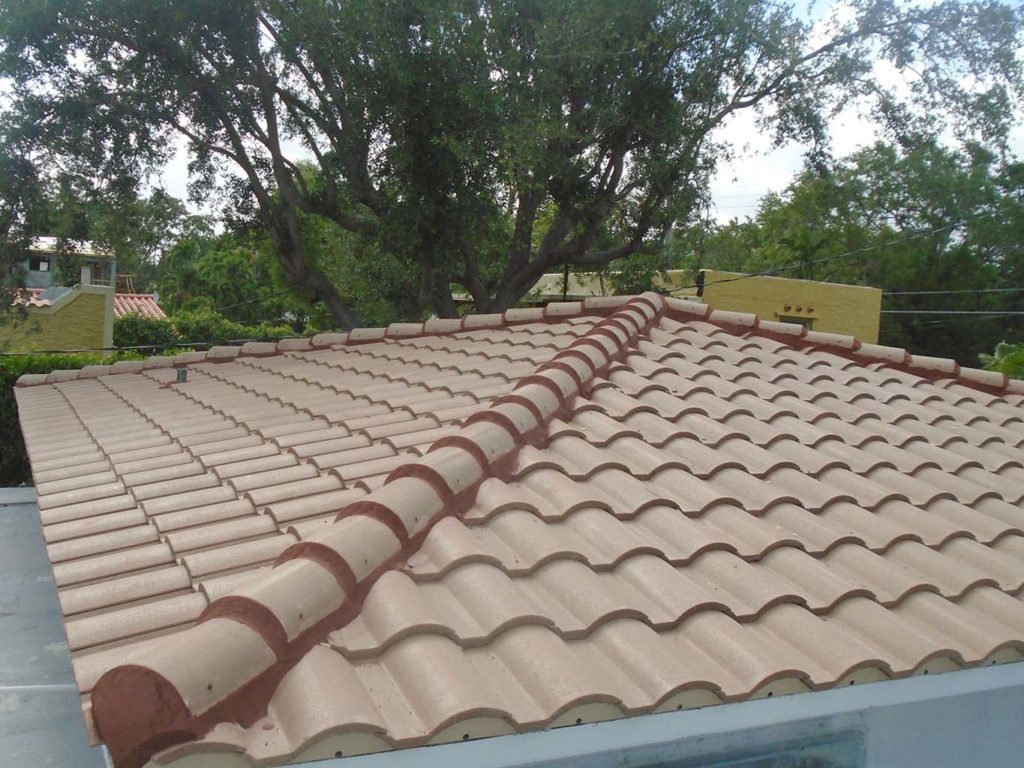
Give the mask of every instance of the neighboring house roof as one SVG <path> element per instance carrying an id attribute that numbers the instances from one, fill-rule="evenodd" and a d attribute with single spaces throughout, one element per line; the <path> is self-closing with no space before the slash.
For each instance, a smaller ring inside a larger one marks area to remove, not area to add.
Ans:
<path id="1" fill-rule="evenodd" d="M 113 254 L 97 246 L 92 241 L 64 239 L 66 252 L 71 255 L 107 258 L 113 258 Z M 53 236 L 41 236 L 33 238 L 29 245 L 29 251 L 40 253 L 60 253 L 61 238 Z"/>
<path id="2" fill-rule="evenodd" d="M 1021 659 L 1024 642 L 1024 495 L 1024 386 L 1000 374 L 963 368 L 954 363 L 651 294 L 356 331 L 22 377 L 16 394 L 87 722 L 122 766 L 216 753 L 228 765 L 273 764 L 507 733 Z M 174 366 L 188 366 L 187 382 L 177 384 Z"/>
<path id="3" fill-rule="evenodd" d="M 134 314 L 153 319 L 166 319 L 166 315 L 157 302 L 157 296 L 153 294 L 114 293 L 114 316 L 120 318 L 130 314 Z"/>
<path id="4" fill-rule="evenodd" d="M 31 307 L 43 307 L 52 305 L 52 300 L 43 297 L 47 290 L 44 288 L 20 288 L 15 291 L 13 302 L 16 305 L 23 305 Z"/>

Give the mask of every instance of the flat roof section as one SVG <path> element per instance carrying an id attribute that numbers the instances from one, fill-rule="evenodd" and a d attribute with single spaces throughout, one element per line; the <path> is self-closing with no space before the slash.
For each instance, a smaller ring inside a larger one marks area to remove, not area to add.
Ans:
<path id="1" fill-rule="evenodd" d="M 80 710 L 79 696 L 71 670 L 69 654 L 52 571 L 45 552 L 34 488 L 0 488 L 0 755 L 4 764 L 14 766 L 74 766 L 78 768 L 103 768 L 107 765 L 102 748 L 89 747 Z"/>

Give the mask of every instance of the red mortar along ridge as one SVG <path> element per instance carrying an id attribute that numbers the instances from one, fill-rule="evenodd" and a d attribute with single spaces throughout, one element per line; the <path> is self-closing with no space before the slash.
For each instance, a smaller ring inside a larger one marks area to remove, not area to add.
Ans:
<path id="1" fill-rule="evenodd" d="M 514 391 L 468 419 L 458 434 L 439 440 L 424 457 L 396 469 L 379 490 L 340 511 L 331 529 L 294 545 L 281 555 L 271 572 L 238 592 L 212 602 L 193 628 L 148 651 L 144 660 L 114 668 L 102 676 L 91 693 L 93 719 L 118 768 L 139 768 L 158 751 L 202 737 L 219 722 L 230 721 L 249 726 L 265 714 L 268 702 L 285 673 L 328 635 L 357 617 L 367 594 L 381 574 L 404 563 L 422 544 L 431 527 L 446 516 L 462 514 L 472 504 L 481 481 L 510 469 L 520 448 L 541 440 L 548 426 L 587 385 L 616 361 L 673 305 L 655 293 L 638 297 L 591 303 L 595 310 L 617 308 L 569 347 L 518 383 Z M 207 639 L 228 631 L 246 647 L 231 646 L 228 659 L 210 648 Z M 462 329 L 507 325 L 504 316 L 460 322 Z M 354 334 L 341 343 L 367 343 L 385 337 L 381 334 Z M 204 359 L 231 359 L 239 354 L 212 349 Z M 416 327 L 397 327 L 395 336 L 415 335 Z M 182 672 L 173 681 L 159 670 Z M 532 313 L 524 313 L 519 322 L 537 321 Z M 579 313 L 584 305 L 576 303 L 564 307 Z"/>

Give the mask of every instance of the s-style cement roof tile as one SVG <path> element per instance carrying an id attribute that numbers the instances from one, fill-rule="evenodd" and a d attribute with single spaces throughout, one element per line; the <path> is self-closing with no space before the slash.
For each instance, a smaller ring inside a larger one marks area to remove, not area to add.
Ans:
<path id="1" fill-rule="evenodd" d="M 1024 648 L 1024 388 L 1000 376 L 843 337 L 651 294 L 372 329 L 186 356 L 95 373 L 59 372 L 18 382 L 18 406 L 39 492 L 39 505 L 90 733 L 107 744 L 119 766 L 170 765 L 188 756 L 230 751 L 240 764 L 277 764 L 500 734 L 1019 660 Z M 178 382 L 173 367 L 188 367 L 187 381 Z"/>

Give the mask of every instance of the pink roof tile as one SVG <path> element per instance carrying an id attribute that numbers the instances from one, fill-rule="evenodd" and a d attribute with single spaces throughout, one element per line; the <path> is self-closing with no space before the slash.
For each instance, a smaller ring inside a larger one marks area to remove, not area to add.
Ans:
<path id="1" fill-rule="evenodd" d="M 156 294 L 136 294 L 114 293 L 114 317 L 119 318 L 132 314 L 153 319 L 166 319 L 166 314 L 157 302 Z"/>
<path id="2" fill-rule="evenodd" d="M 1021 658 L 1024 643 L 1024 457 L 1024 395 L 1005 378 L 836 336 L 652 295 L 553 304 L 542 308 L 253 345 L 95 372 L 60 372 L 21 379 L 16 394 L 89 730 L 108 745 L 120 767 L 227 750 L 260 766 L 485 736 L 858 683 Z M 186 382 L 177 382 L 173 366 L 190 368 Z"/>
<path id="3" fill-rule="evenodd" d="M 45 307 L 53 305 L 51 300 L 42 298 L 46 289 L 40 288 L 22 288 L 15 291 L 13 303 L 30 307 Z"/>

